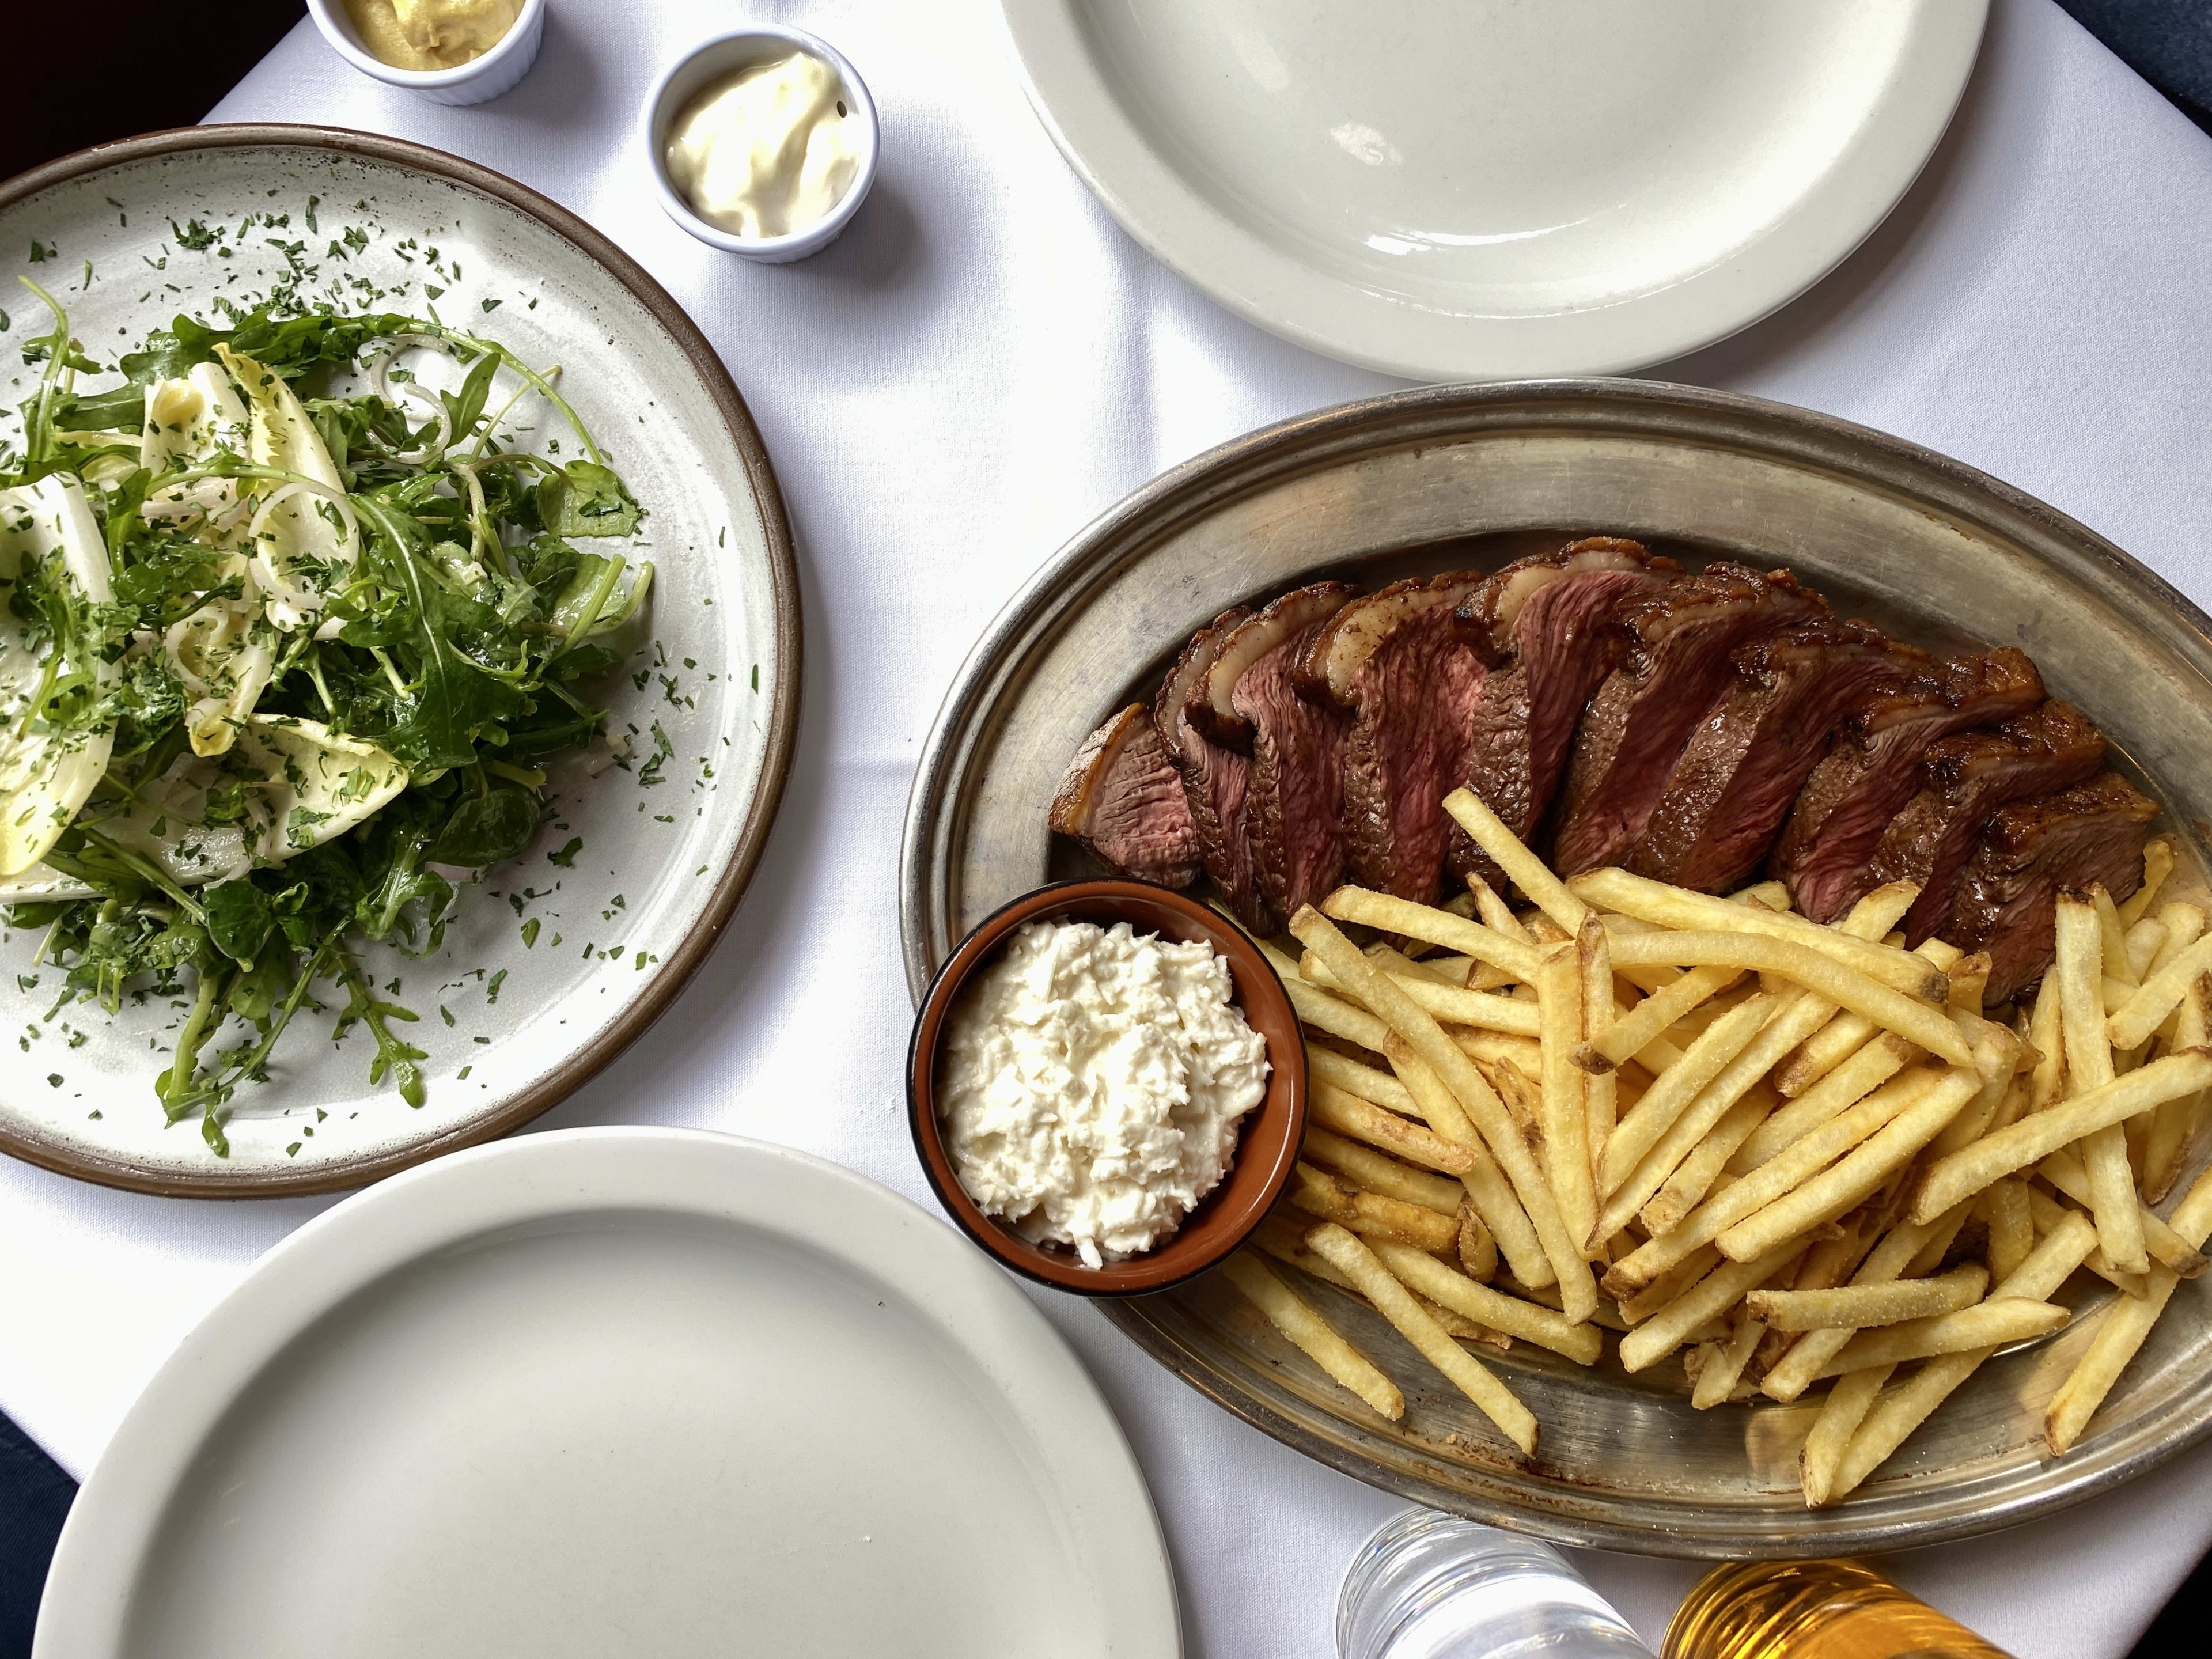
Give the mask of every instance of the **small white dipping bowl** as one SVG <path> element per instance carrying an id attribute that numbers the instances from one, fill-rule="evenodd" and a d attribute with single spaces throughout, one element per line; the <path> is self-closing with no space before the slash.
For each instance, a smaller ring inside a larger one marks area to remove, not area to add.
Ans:
<path id="1" fill-rule="evenodd" d="M 325 39 L 338 54 L 362 72 L 385 83 L 416 93 L 430 100 L 455 106 L 485 102 L 512 89 L 532 67 L 541 45 L 546 0 L 524 0 L 515 22 L 501 40 L 479 57 L 451 69 L 420 72 L 398 68 L 377 59 L 364 46 L 343 0 L 307 0 L 307 9 Z"/>
<path id="2" fill-rule="evenodd" d="M 803 31 L 770 25 L 755 25 L 705 40 L 663 73 L 645 100 L 642 136 L 648 167 L 664 209 L 679 226 L 703 242 L 762 263 L 787 263 L 808 257 L 830 245 L 847 227 L 871 188 L 877 171 L 880 135 L 877 112 L 867 88 L 849 61 L 824 41 Z M 788 56 L 796 50 L 830 65 L 841 80 L 849 118 L 861 122 L 864 140 L 856 172 L 844 195 L 825 218 L 779 237 L 749 237 L 726 231 L 700 218 L 670 177 L 665 160 L 668 135 L 672 122 L 702 90 L 735 70 Z"/>

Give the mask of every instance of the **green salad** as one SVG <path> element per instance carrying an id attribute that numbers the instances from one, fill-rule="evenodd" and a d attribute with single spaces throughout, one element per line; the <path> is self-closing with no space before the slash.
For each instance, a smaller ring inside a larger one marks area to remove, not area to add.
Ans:
<path id="1" fill-rule="evenodd" d="M 592 741 L 606 719 L 584 689 L 617 663 L 624 627 L 647 602 L 653 567 L 583 544 L 631 535 L 642 511 L 552 382 L 496 342 L 408 315 L 251 313 L 219 329 L 179 316 L 109 368 L 89 359 L 56 301 L 31 284 L 53 314 L 53 331 L 25 353 L 43 372 L 22 412 L 21 448 L 0 450 L 0 896 L 11 926 L 40 932 L 40 960 L 66 970 L 59 1007 L 82 998 L 115 1012 L 131 991 L 190 1000 L 155 1093 L 172 1123 L 198 1113 L 208 1146 L 226 1154 L 223 1122 L 240 1083 L 259 1079 L 289 1021 L 324 988 L 339 1007 L 338 1034 L 364 1027 L 374 1042 L 369 1077 L 421 1106 L 424 1054 L 396 1032 L 414 1013 L 379 996 L 359 954 L 367 940 L 422 956 L 437 949 L 457 896 L 448 872 L 481 869 L 522 852 L 549 811 L 544 760 Z M 557 410 L 578 453 L 526 453 L 511 422 L 525 404 Z M 435 393 L 414 376 L 428 353 L 451 360 Z M 210 1051 L 233 1015 L 247 1023 L 240 1041 Z"/>

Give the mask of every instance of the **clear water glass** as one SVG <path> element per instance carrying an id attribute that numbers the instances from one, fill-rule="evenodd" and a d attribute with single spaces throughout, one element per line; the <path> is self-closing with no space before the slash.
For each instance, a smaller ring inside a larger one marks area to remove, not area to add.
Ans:
<path id="1" fill-rule="evenodd" d="M 1555 1550 L 1546 1544 L 1426 1509 L 1407 1510 L 1379 1529 L 1357 1552 L 1340 1591 L 1336 1627 L 1339 1659 L 1653 1659 L 1631 1627 Z"/>

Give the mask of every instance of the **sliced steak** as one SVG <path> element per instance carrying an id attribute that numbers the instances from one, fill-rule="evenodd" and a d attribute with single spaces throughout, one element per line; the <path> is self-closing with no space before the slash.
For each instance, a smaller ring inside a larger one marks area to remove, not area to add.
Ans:
<path id="1" fill-rule="evenodd" d="M 1984 825 L 1996 811 L 2009 803 L 2058 793 L 2093 781 L 2101 773 L 2107 744 L 2104 734 L 2070 704 L 2054 700 L 1995 729 L 1953 735 L 1931 744 L 1920 763 L 1922 789 L 1887 827 L 1871 866 L 1875 885 L 1906 879 L 1922 884 L 1922 893 L 1903 921 L 1908 946 L 1916 947 L 1936 933 L 1950 915 L 1962 873 Z"/>
<path id="2" fill-rule="evenodd" d="M 1256 933 L 1272 933 L 1276 928 L 1259 893 L 1252 857 L 1249 819 L 1250 755 L 1210 738 L 1191 719 L 1194 704 L 1203 702 L 1206 678 L 1228 635 L 1251 615 L 1242 608 L 1224 612 L 1190 641 L 1169 674 L 1154 704 L 1154 721 L 1170 760 L 1180 775 L 1205 867 L 1238 921 Z"/>
<path id="3" fill-rule="evenodd" d="M 1396 584 L 1346 605 L 1314 633 L 1297 667 L 1304 692 L 1349 714 L 1342 768 L 1342 824 L 1349 878 L 1364 886 L 1425 903 L 1437 897 L 1452 822 L 1440 803 L 1461 779 L 1469 733 L 1483 690 L 1486 665 L 1453 625 L 1454 608 L 1485 583 L 1481 574 L 1463 572 Z"/>
<path id="4" fill-rule="evenodd" d="M 2023 652 L 2008 647 L 1987 653 L 1952 657 L 1897 685 L 1876 691 L 1847 720 L 1832 750 L 1814 769 L 1793 808 L 1769 865 L 1770 873 L 1789 884 L 1796 909 L 1817 921 L 1830 921 L 1879 884 L 1872 874 L 1872 858 L 1891 820 L 1907 805 L 1919 787 L 1919 759 L 1930 744 L 1953 732 L 1994 724 L 2031 711 L 2045 699 L 2039 675 Z"/>
<path id="5" fill-rule="evenodd" d="M 2004 806 L 1991 817 L 1967 866 L 1950 917 L 1940 932 L 1944 939 L 1966 950 L 1988 951 L 1993 963 L 1984 1002 L 1996 1006 L 2012 1000 L 2041 977 L 2054 957 L 2055 902 L 2058 893 L 2100 883 L 2118 902 L 2131 896 L 2141 882 L 2142 853 L 2157 806 L 2117 773 L 2106 773 L 2094 781 L 2063 792 Z"/>
<path id="6" fill-rule="evenodd" d="M 1764 860 L 1802 787 L 1836 727 L 1872 690 L 1900 681 L 1921 655 L 1897 648 L 1870 624 L 1820 623 L 1784 630 L 1740 647 L 1735 654 L 1735 679 L 1692 737 L 1643 833 L 1629 851 L 1626 867 L 1637 873 L 1700 890 L 1718 891 L 1741 884 Z"/>
<path id="7" fill-rule="evenodd" d="M 1297 672 L 1300 657 L 1320 628 L 1358 594 L 1349 584 L 1328 582 L 1295 590 L 1227 631 L 1206 681 L 1204 716 L 1219 742 L 1249 742 L 1251 755 L 1247 824 L 1258 896 L 1277 917 L 1287 920 L 1306 903 L 1317 902 L 1341 881 L 1344 869 L 1343 767 L 1350 718 L 1340 710 L 1300 695 Z"/>
<path id="8" fill-rule="evenodd" d="M 1462 781 L 1524 842 L 1534 839 L 1557 790 L 1582 712 L 1613 665 L 1617 637 L 1610 623 L 1627 599 L 1656 586 L 1680 568 L 1626 539 L 1593 537 L 1505 567 L 1462 605 L 1454 617 L 1460 634 L 1490 667 L 1468 739 Z M 1455 873 L 1498 878 L 1464 833 L 1453 825 L 1449 858 Z"/>
<path id="9" fill-rule="evenodd" d="M 1184 788 L 1148 708 L 1134 704 L 1106 720 L 1085 741 L 1065 774 L 1048 813 L 1050 830 L 1073 839 L 1116 873 L 1176 889 L 1189 886 L 1201 869 L 1200 843 Z"/>
<path id="10" fill-rule="evenodd" d="M 1552 861 L 1559 874 L 1569 876 L 1617 862 L 1642 836 L 1693 732 L 1731 687 L 1733 653 L 1753 640 L 1826 616 L 1826 604 L 1782 570 L 1763 574 L 1723 562 L 1626 600 L 1614 620 L 1622 653 L 1581 718 L 1562 794 Z"/>

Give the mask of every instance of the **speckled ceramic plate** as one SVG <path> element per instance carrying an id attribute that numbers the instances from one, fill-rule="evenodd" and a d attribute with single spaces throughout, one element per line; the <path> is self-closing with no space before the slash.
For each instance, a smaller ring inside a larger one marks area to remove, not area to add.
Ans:
<path id="1" fill-rule="evenodd" d="M 0 186 L 0 274 L 30 273 L 64 301 L 84 347 L 105 362 L 179 311 L 205 313 L 222 296 L 246 304 L 283 282 L 353 309 L 437 310 L 501 339 L 528 362 L 563 366 L 562 388 L 649 511 L 640 549 L 656 566 L 647 644 L 597 696 L 644 759 L 665 744 L 661 765 L 587 775 L 580 757 L 554 769 L 560 813 L 520 858 L 466 890 L 441 952 L 421 961 L 373 951 L 374 976 L 422 1018 L 405 1034 L 428 1054 L 428 1102 L 417 1110 L 368 1079 L 368 1039 L 358 1031 L 333 1048 L 329 1011 L 286 1035 L 264 1085 L 243 1088 L 228 1125 L 229 1156 L 216 1158 L 191 1121 L 166 1128 L 151 1086 L 181 1014 L 169 1000 L 131 999 L 114 1018 L 82 1002 L 52 1012 L 61 977 L 23 934 L 0 940 L 0 971 L 12 977 L 17 1064 L 0 1073 L 0 1149 L 66 1173 L 148 1191 L 203 1196 L 279 1194 L 343 1188 L 514 1127 L 562 1099 L 636 1037 L 665 1010 L 729 921 L 765 842 L 790 761 L 799 684 L 799 592 L 785 513 L 759 434 L 715 352 L 665 290 L 605 239 L 564 210 L 497 173 L 424 147 L 377 136 L 308 127 L 246 125 L 156 134 L 82 153 Z M 9 283 L 0 345 L 0 402 L 14 405 L 32 380 L 19 349 L 48 327 L 42 307 Z"/>
<path id="2" fill-rule="evenodd" d="M 1693 560 L 1717 555 L 1791 568 L 1837 605 L 1923 645 L 2018 644 L 2037 659 L 2052 694 L 2077 702 L 2113 738 L 2116 761 L 2160 799 L 2187 860 L 2177 883 L 2198 878 L 2212 826 L 2212 622 L 2184 595 L 2085 526 L 1955 461 L 1844 422 L 1747 398 L 1653 382 L 1580 380 L 1426 389 L 1344 405 L 1252 434 L 1164 474 L 1113 507 L 1045 564 L 981 640 L 949 694 L 917 770 L 902 847 L 902 913 L 908 977 L 916 994 L 969 927 L 1018 892 L 1096 869 L 1045 824 L 1054 783 L 1082 738 L 1114 708 L 1152 694 L 1180 644 L 1221 609 L 1331 575 L 1376 585 L 1414 574 L 1498 564 L 1573 532 L 1625 533 Z M 1986 1364 L 1869 1482 L 1831 1510 L 1804 1508 L 1796 1461 L 1818 1402 L 1693 1410 L 1678 1363 L 1627 1376 L 1611 1359 L 1589 1371 L 1522 1345 L 1493 1360 L 1543 1425 L 1538 1456 L 1524 1462 L 1371 1310 L 1316 1284 L 1312 1293 L 1407 1389 L 1407 1416 L 1393 1424 L 1352 1401 L 1214 1274 L 1103 1311 L 1163 1364 L 1237 1415 L 1323 1462 L 1424 1503 L 1579 1545 L 1719 1559 L 1845 1554 L 1933 1543 L 2011 1526 L 2110 1487 L 2212 1432 L 2212 1274 L 2188 1281 L 2070 1455 L 2052 1462 L 2043 1452 L 2042 1410 L 2094 1333 L 2087 1322 Z M 2100 1295 L 2077 1279 L 2063 1297 L 2086 1310 Z"/>

